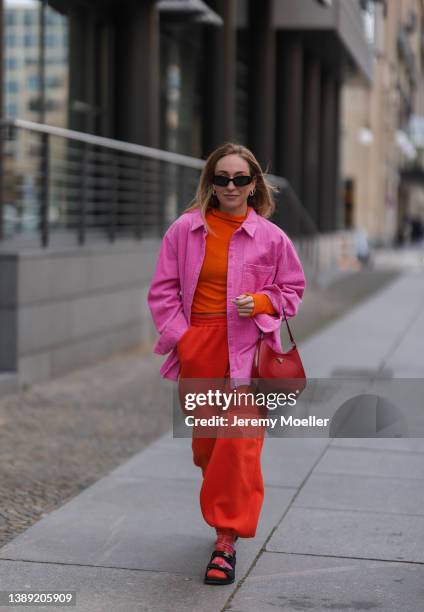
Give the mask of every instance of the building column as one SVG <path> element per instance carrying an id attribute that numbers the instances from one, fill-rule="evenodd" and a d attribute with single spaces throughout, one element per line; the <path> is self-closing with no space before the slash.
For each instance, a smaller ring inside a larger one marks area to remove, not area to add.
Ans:
<path id="1" fill-rule="evenodd" d="M 236 74 L 237 30 L 236 18 L 237 14 L 237 0 L 216 0 L 208 4 L 222 17 L 224 24 L 220 27 L 210 27 L 205 32 L 205 54 L 206 58 L 203 89 L 204 93 L 204 111 L 203 134 L 202 138 L 204 155 L 206 156 L 214 149 L 225 141 L 234 140 L 235 132 Z"/>
<path id="2" fill-rule="evenodd" d="M 303 123 L 304 129 L 303 140 L 304 158 L 303 162 L 302 183 L 303 188 L 301 196 L 304 206 L 316 224 L 318 221 L 319 199 L 319 173 L 320 169 L 319 165 L 320 153 L 320 108 L 321 86 L 321 70 L 320 61 L 315 57 L 311 56 L 306 59 L 305 66 L 305 77 L 304 100 Z"/>
<path id="3" fill-rule="evenodd" d="M 0 46 L 0 119 L 3 119 L 5 115 L 4 110 L 4 78 L 5 74 L 4 65 L 4 34 L 5 30 L 4 25 L 4 1 L 0 0 L 0 40 L 2 44 Z M 4 151 L 5 131 L 4 128 L 0 130 L 0 240 L 3 238 L 4 230 L 3 226 L 4 222 L 3 220 L 4 194 L 3 176 L 4 172 Z"/>
<path id="4" fill-rule="evenodd" d="M 340 86 L 336 77 L 328 72 L 324 72 L 322 83 L 321 135 L 320 158 L 320 202 L 318 224 L 319 230 L 324 232 L 336 230 L 341 224 L 340 216 L 341 196 L 339 181 L 339 140 L 340 120 L 339 116 L 340 104 L 339 100 Z"/>
<path id="5" fill-rule="evenodd" d="M 333 226 L 335 230 L 342 229 L 344 228 L 344 213 L 343 190 L 343 180 L 341 176 L 341 154 L 342 150 L 341 141 L 341 128 L 342 124 L 341 115 L 341 91 L 342 83 L 339 78 L 335 78 L 335 102 L 334 125 L 334 147 L 335 151 L 333 183 L 334 193 L 334 207 Z"/>
<path id="6" fill-rule="evenodd" d="M 83 132 L 96 133 L 96 94 L 95 85 L 96 81 L 95 48 L 95 12 L 93 8 L 87 8 L 80 5 L 70 6 L 69 15 L 69 55 L 70 68 L 69 97 L 70 104 L 69 109 L 68 126 L 72 129 Z"/>
<path id="7" fill-rule="evenodd" d="M 303 46 L 301 36 L 285 32 L 280 34 L 278 48 L 278 66 L 277 81 L 278 85 L 277 98 L 279 120 L 277 127 L 277 173 L 285 177 L 300 199 L 302 196 L 302 155 L 303 87 Z"/>
<path id="8" fill-rule="evenodd" d="M 249 146 L 252 150 L 264 169 L 268 167 L 270 171 L 274 172 L 275 164 L 274 152 L 275 140 L 275 68 L 276 36 L 273 24 L 273 0 L 264 0 L 260 2 L 256 0 L 250 0 L 249 7 L 249 77 L 248 97 L 249 101 L 248 124 L 248 136 Z"/>
<path id="9" fill-rule="evenodd" d="M 160 64 L 160 47 L 159 16 L 154 0 L 144 0 L 125 7 L 117 16 L 119 20 L 116 50 L 116 63 L 119 68 L 116 72 L 116 137 L 122 140 L 154 147 L 159 147 L 159 124 L 160 102 L 159 92 Z"/>

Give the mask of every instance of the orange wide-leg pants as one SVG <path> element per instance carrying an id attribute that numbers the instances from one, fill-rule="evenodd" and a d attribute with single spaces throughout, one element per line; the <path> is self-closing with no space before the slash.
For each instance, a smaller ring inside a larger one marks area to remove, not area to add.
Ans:
<path id="1" fill-rule="evenodd" d="M 203 480 L 200 492 L 200 505 L 203 517 L 208 524 L 221 532 L 248 538 L 255 536 L 264 496 L 264 488 L 260 460 L 264 437 L 264 428 L 258 429 L 259 435 L 252 437 L 196 437 L 196 431 L 194 427 L 192 438 L 193 462 L 202 470 Z M 180 388 L 184 379 L 226 379 L 229 375 L 229 363 L 227 333 L 227 321 L 225 315 L 204 316 L 192 314 L 190 327 L 178 343 L 177 348 L 181 365 L 180 376 Z"/>

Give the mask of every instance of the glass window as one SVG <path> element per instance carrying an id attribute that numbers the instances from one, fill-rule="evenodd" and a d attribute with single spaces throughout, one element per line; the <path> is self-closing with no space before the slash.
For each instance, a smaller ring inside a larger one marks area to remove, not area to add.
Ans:
<path id="1" fill-rule="evenodd" d="M 39 77 L 38 75 L 30 75 L 27 80 L 27 85 L 29 90 L 32 91 L 36 91 L 38 90 L 40 86 L 40 82 Z"/>
<path id="2" fill-rule="evenodd" d="M 19 87 L 18 82 L 16 81 L 7 81 L 6 83 L 6 87 L 7 93 L 12 94 L 18 93 Z"/>
<path id="3" fill-rule="evenodd" d="M 37 22 L 39 18 L 38 12 L 34 10 L 26 10 L 24 14 L 24 24 L 27 26 L 35 25 Z"/>
<path id="4" fill-rule="evenodd" d="M 5 101 L 5 108 L 10 116 L 16 116 L 15 102 L 19 104 L 19 116 L 23 119 L 30 119 L 41 120 L 41 116 L 36 118 L 30 111 L 28 96 L 23 94 L 35 95 L 40 94 L 40 84 L 38 80 L 40 55 L 39 32 L 39 21 L 41 4 L 40 0 L 4 0 L 6 15 L 9 13 L 15 15 L 8 20 L 17 25 L 9 28 L 6 24 L 5 41 L 5 74 L 4 79 Z M 16 99 L 21 94 L 22 98 Z M 17 50 L 20 54 L 24 55 L 17 55 Z M 16 52 L 13 47 L 17 48 Z"/>
<path id="5" fill-rule="evenodd" d="M 69 21 L 68 17 L 58 12 L 50 6 L 47 6 L 45 15 L 46 23 L 45 46 L 46 46 L 45 67 L 45 122 L 51 125 L 67 127 L 68 123 L 68 100 L 69 64 L 68 35 Z"/>
<path id="6" fill-rule="evenodd" d="M 62 76 L 56 75 L 47 75 L 46 80 L 46 87 L 51 88 L 56 88 L 61 87 L 64 83 L 64 79 Z"/>
<path id="7" fill-rule="evenodd" d="M 364 4 L 362 12 L 364 29 L 366 37 L 370 45 L 373 45 L 375 42 L 376 18 L 376 12 L 375 7 L 373 3 Z"/>
<path id="8" fill-rule="evenodd" d="M 8 26 L 15 25 L 17 22 L 17 15 L 15 11 L 13 10 L 7 10 L 6 13 L 6 25 Z"/>
<path id="9" fill-rule="evenodd" d="M 61 16 L 60 14 L 53 11 L 49 11 L 46 16 L 46 24 L 52 26 L 57 25 L 61 25 Z"/>
<path id="10" fill-rule="evenodd" d="M 26 33 L 24 36 L 24 46 L 27 47 L 33 47 L 37 46 L 38 42 L 38 37 L 34 34 L 30 33 Z"/>
<path id="11" fill-rule="evenodd" d="M 46 47 L 52 47 L 56 46 L 56 37 L 54 33 L 49 33 L 47 34 L 46 35 L 45 41 L 46 43 Z"/>
<path id="12" fill-rule="evenodd" d="M 17 69 L 18 65 L 18 59 L 15 57 L 8 57 L 7 59 L 6 57 L 5 65 L 7 70 L 13 70 Z"/>
<path id="13" fill-rule="evenodd" d="M 15 34 L 13 33 L 8 32 L 5 37 L 5 40 L 6 48 L 9 47 L 15 47 L 17 42 L 17 38 Z"/>
<path id="14" fill-rule="evenodd" d="M 38 113 L 41 109 L 41 102 L 40 98 L 33 98 L 29 100 L 29 102 L 28 107 L 29 111 Z"/>
<path id="15" fill-rule="evenodd" d="M 201 91 L 201 75 L 199 67 L 201 62 L 201 38 L 198 28 L 189 25 L 177 35 L 171 28 L 163 28 L 161 32 L 161 70 L 162 90 L 161 111 L 162 117 L 161 146 L 167 150 L 201 157 L 201 140 L 200 133 L 201 121 L 200 117 Z"/>
<path id="16" fill-rule="evenodd" d="M 6 112 L 8 117 L 17 117 L 18 113 L 18 107 L 16 103 L 8 103 L 6 108 Z"/>

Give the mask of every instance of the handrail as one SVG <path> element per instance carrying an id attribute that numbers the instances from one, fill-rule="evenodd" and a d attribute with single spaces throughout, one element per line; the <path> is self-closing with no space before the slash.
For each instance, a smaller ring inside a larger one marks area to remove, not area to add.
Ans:
<path id="1" fill-rule="evenodd" d="M 170 152 L 143 145 L 136 144 L 68 129 L 59 127 L 51 126 L 21 119 L 7 119 L 0 120 L 0 126 L 6 126 L 22 128 L 41 133 L 65 138 L 96 146 L 101 146 L 130 154 L 143 155 L 153 159 L 196 169 L 202 169 L 205 162 L 197 158 L 177 153 Z"/>
<path id="2" fill-rule="evenodd" d="M 3 213 L 7 231 L 0 238 L 34 229 L 34 219 L 39 220 L 38 227 L 43 247 L 48 245 L 50 232 L 65 228 L 77 232 L 79 244 L 85 244 L 87 231 L 103 230 L 102 220 L 105 215 L 108 219 L 107 232 L 111 241 L 119 234 L 133 235 L 138 239 L 144 236 L 161 235 L 178 214 L 180 208 L 192 200 L 205 160 L 181 154 L 68 129 L 20 119 L 0 119 L 0 129 L 7 128 L 4 140 L 18 141 L 22 135 L 21 155 L 8 165 L 3 188 L 8 190 L 8 204 Z M 266 173 L 267 180 L 277 187 L 280 198 L 284 189 L 286 199 L 282 207 L 277 207 L 275 222 L 288 228 L 295 235 L 314 237 L 318 234 L 317 227 L 286 178 Z M 51 137 L 62 139 L 67 145 L 57 152 Z M 31 133 L 37 134 L 40 146 L 34 146 L 34 138 L 29 138 L 27 147 L 25 139 Z"/>

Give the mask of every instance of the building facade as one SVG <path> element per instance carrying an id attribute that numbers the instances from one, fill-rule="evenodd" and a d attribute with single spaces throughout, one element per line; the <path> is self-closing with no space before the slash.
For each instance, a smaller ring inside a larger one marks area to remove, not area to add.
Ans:
<path id="1" fill-rule="evenodd" d="M 340 100 L 343 84 L 351 74 L 368 83 L 372 80 L 371 48 L 365 36 L 363 0 L 342 1 L 300 0 L 211 0 L 206 3 L 199 0 L 78 1 L 4 0 L 5 61 L 5 116 L 25 118 L 80 131 L 202 158 L 224 140 L 237 140 L 253 149 L 264 167 L 288 180 L 320 231 L 332 231 L 344 227 L 339 143 L 341 128 Z"/>
<path id="2" fill-rule="evenodd" d="M 0 4 L 0 29 L 3 40 L 3 122 L 0 222 L 0 372 L 14 372 L 21 383 L 48 378 L 122 348 L 148 340 L 153 330 L 144 300 L 163 230 L 192 199 L 203 160 L 218 144 L 230 139 L 251 147 L 264 168 L 287 188 L 275 219 L 291 237 L 301 235 L 300 226 L 328 241 L 344 228 L 343 187 L 341 167 L 341 94 L 344 82 L 353 77 L 370 86 L 373 79 L 372 54 L 366 35 L 363 0 L 76 0 L 3 0 Z"/>
<path id="3" fill-rule="evenodd" d="M 345 82 L 342 99 L 343 115 L 342 163 L 345 182 L 345 225 L 365 230 L 375 245 L 392 245 L 397 242 L 403 227 L 405 217 L 415 206 L 412 202 L 422 200 L 422 179 L 411 181 L 406 170 L 416 161 L 419 152 L 411 130 L 411 119 L 415 116 L 422 116 L 424 111 L 423 47 L 423 35 L 424 3 L 420 0 L 387 0 L 379 4 L 369 3 L 369 36 L 373 49 L 374 82 L 371 88 L 355 76 Z"/>

